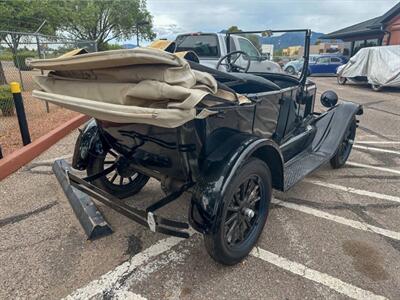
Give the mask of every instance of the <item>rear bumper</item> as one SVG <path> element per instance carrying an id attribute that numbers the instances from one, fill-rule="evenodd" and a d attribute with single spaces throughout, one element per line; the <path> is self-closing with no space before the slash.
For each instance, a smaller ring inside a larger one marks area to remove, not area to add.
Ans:
<path id="1" fill-rule="evenodd" d="M 189 224 L 161 217 L 155 214 L 156 210 L 164 206 L 178 198 L 178 197 L 191 186 L 186 185 L 178 191 L 171 194 L 154 203 L 143 210 L 127 205 L 123 200 L 119 199 L 99 188 L 82 178 L 72 174 L 68 164 L 62 160 L 56 160 L 52 169 L 58 169 L 57 173 L 59 174 L 57 177 L 60 183 L 63 182 L 72 188 L 75 188 L 87 195 L 109 207 L 132 220 L 148 228 L 152 231 L 182 238 L 187 238 L 191 235 L 184 229 L 189 229 Z M 87 216 L 82 216 L 82 213 L 78 214 L 74 209 L 75 213 L 83 226 L 81 218 L 87 218 Z M 70 194 L 65 194 L 69 198 Z"/>

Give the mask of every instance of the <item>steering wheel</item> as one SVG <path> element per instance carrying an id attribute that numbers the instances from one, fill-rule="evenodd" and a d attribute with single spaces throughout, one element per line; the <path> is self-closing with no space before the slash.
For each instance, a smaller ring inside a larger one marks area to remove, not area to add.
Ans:
<path id="1" fill-rule="evenodd" d="M 239 50 L 235 51 L 233 51 L 227 54 L 220 58 L 217 64 L 216 69 L 218 70 L 221 65 L 225 66 L 228 73 L 229 72 L 241 72 L 245 73 L 249 70 L 251 61 L 249 56 L 246 52 Z M 236 62 L 242 55 L 245 61 L 247 61 L 247 63 L 246 67 L 242 67 L 242 66 L 236 64 Z M 238 55 L 232 61 L 231 58 L 234 55 Z"/>

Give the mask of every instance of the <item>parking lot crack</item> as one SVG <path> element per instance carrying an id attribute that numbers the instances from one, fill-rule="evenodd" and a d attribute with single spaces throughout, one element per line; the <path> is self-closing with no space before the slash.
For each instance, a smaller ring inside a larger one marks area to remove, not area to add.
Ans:
<path id="1" fill-rule="evenodd" d="M 2 219 L 0 219 L 0 228 L 5 226 L 11 224 L 17 223 L 28 218 L 32 216 L 43 212 L 49 209 L 58 204 L 58 202 L 57 201 L 53 201 L 53 202 L 38 208 L 32 211 L 25 213 L 17 215 L 16 215 Z"/>
<path id="2" fill-rule="evenodd" d="M 389 141 L 393 141 L 393 139 L 386 137 L 386 136 L 375 131 L 366 127 L 362 126 L 359 125 L 358 128 L 363 131 L 370 134 L 374 135 L 384 140 Z"/>
<path id="3" fill-rule="evenodd" d="M 389 114 L 396 116 L 400 116 L 400 114 L 399 114 L 385 110 L 379 108 L 373 107 L 366 107 L 369 109 L 377 111 L 384 113 Z"/>
<path id="4" fill-rule="evenodd" d="M 0 251 L 14 251 L 23 248 L 27 247 L 31 247 L 35 246 L 44 242 L 55 240 L 60 238 L 60 235 L 57 234 L 40 240 L 33 243 L 22 244 L 9 247 L 4 248 L 0 248 Z"/>

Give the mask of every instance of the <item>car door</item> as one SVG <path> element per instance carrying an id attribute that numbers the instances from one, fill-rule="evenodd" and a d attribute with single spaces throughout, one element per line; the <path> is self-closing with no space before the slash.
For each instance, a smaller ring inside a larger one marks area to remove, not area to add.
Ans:
<path id="1" fill-rule="evenodd" d="M 254 45 L 248 40 L 242 37 L 238 37 L 238 50 L 240 50 L 244 52 L 249 56 L 251 61 L 250 63 L 250 67 L 249 72 L 265 72 L 267 71 L 261 62 L 261 58 L 260 54 Z M 245 67 L 247 66 L 248 62 L 241 56 L 238 61 L 240 66 Z"/>
<path id="2" fill-rule="evenodd" d="M 328 73 L 336 74 L 337 68 L 343 64 L 342 60 L 340 59 L 342 58 L 336 57 L 331 57 L 330 60 L 329 70 L 330 72 Z"/>
<path id="3" fill-rule="evenodd" d="M 316 63 L 312 65 L 310 65 L 310 69 L 312 74 L 320 74 L 329 73 L 330 57 L 319 57 L 316 61 Z"/>

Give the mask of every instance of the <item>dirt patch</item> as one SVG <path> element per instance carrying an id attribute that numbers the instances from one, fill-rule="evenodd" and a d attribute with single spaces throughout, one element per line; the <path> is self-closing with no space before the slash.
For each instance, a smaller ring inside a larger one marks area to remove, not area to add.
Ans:
<path id="1" fill-rule="evenodd" d="M 133 234 L 129 236 L 128 237 L 128 246 L 126 252 L 123 254 L 128 255 L 131 257 L 135 255 L 141 251 L 142 249 L 142 243 L 140 239 L 134 235 Z"/>
<path id="2" fill-rule="evenodd" d="M 378 251 L 367 243 L 362 241 L 348 240 L 342 244 L 345 253 L 353 258 L 353 264 L 355 269 L 359 272 L 366 276 L 375 281 L 385 280 L 389 277 L 383 266 L 384 261 L 383 258 Z"/>
<path id="3" fill-rule="evenodd" d="M 33 141 L 75 117 L 78 116 L 78 113 L 60 107 L 55 105 L 49 104 L 49 113 L 47 113 L 45 103 L 36 99 L 31 96 L 31 92 L 22 92 L 23 98 L 28 125 L 30 133 L 31 139 Z M 16 115 L 8 117 L 3 116 L 0 112 L 0 143 L 3 153 L 3 157 L 22 147 L 22 142 L 19 129 L 18 121 Z"/>

